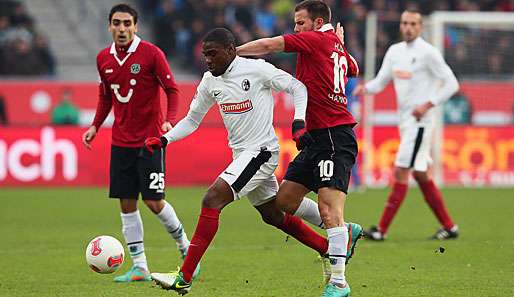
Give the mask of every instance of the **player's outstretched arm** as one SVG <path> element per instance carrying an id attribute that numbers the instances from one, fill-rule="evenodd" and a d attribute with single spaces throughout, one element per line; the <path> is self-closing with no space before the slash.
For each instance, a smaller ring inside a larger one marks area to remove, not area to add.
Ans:
<path id="1" fill-rule="evenodd" d="M 263 55 L 276 52 L 280 52 L 284 51 L 284 40 L 283 36 L 277 36 L 275 37 L 267 38 L 263 38 L 249 42 L 237 47 L 236 50 L 237 55 L 242 56 L 248 56 Z"/>
<path id="2" fill-rule="evenodd" d="M 214 103 L 214 100 L 209 96 L 207 92 L 203 91 L 203 80 L 199 86 L 190 106 L 188 114 L 181 120 L 169 131 L 160 137 L 150 137 L 145 140 L 145 148 L 152 153 L 154 149 L 166 147 L 168 143 L 177 141 L 193 133 L 199 126 L 205 115 Z"/>

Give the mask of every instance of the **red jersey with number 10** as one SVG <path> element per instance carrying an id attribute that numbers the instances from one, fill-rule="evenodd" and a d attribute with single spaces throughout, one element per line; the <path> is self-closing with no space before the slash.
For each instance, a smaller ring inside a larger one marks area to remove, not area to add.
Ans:
<path id="1" fill-rule="evenodd" d="M 349 77 L 358 75 L 359 70 L 356 61 L 346 50 L 335 33 L 332 25 L 326 24 L 318 31 L 309 31 L 292 34 L 284 35 L 285 47 L 284 52 L 297 52 L 296 78 L 308 87 L 308 103 L 306 115 L 306 124 L 308 130 L 327 128 L 345 124 L 353 126 L 357 123 L 347 108 L 347 99 L 344 89 Z"/>

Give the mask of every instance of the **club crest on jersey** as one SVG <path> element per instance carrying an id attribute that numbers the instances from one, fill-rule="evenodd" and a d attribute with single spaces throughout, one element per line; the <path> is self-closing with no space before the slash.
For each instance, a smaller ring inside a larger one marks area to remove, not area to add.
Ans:
<path id="1" fill-rule="evenodd" d="M 140 64 L 134 63 L 136 64 L 132 64 L 131 67 L 131 73 L 134 74 L 138 74 L 140 72 L 141 68 Z"/>
<path id="2" fill-rule="evenodd" d="M 249 99 L 246 100 L 238 103 L 226 103 L 220 104 L 220 108 L 223 113 L 228 114 L 240 114 L 245 113 L 253 109 L 252 101 Z"/>
<path id="3" fill-rule="evenodd" d="M 250 88 L 250 81 L 248 79 L 244 79 L 241 84 L 241 86 L 244 91 L 248 91 Z"/>

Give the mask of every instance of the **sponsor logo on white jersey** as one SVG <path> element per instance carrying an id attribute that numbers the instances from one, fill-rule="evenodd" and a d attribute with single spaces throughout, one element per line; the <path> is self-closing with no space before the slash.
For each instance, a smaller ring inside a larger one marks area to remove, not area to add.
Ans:
<path id="1" fill-rule="evenodd" d="M 221 111 L 226 114 L 239 114 L 247 112 L 253 109 L 252 101 L 249 99 L 246 100 L 238 103 L 226 103 L 220 104 Z"/>

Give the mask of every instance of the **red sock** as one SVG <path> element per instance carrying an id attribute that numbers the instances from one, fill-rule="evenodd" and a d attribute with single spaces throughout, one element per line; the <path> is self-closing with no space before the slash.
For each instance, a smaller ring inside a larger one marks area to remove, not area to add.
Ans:
<path id="1" fill-rule="evenodd" d="M 328 240 L 319 234 L 307 225 L 300 219 L 294 216 L 289 214 L 285 214 L 284 220 L 282 226 L 279 228 L 286 233 L 292 236 L 305 245 L 317 251 L 321 255 L 325 255 L 328 250 Z"/>
<path id="2" fill-rule="evenodd" d="M 191 281 L 193 274 L 200 260 L 217 232 L 219 221 L 220 210 L 213 208 L 202 208 L 197 225 L 188 250 L 187 255 L 180 270 L 183 274 L 184 279 L 187 283 Z"/>
<path id="3" fill-rule="evenodd" d="M 395 182 L 392 189 L 391 193 L 390 193 L 385 207 L 378 226 L 379 229 L 384 235 L 387 231 L 389 226 L 402 203 L 405 198 L 408 189 L 408 185 Z"/>
<path id="4" fill-rule="evenodd" d="M 450 229 L 454 226 L 453 222 L 450 217 L 444 203 L 441 193 L 432 180 L 427 181 L 429 182 L 423 183 L 419 183 L 419 185 L 426 201 L 441 224 L 445 229 Z"/>

